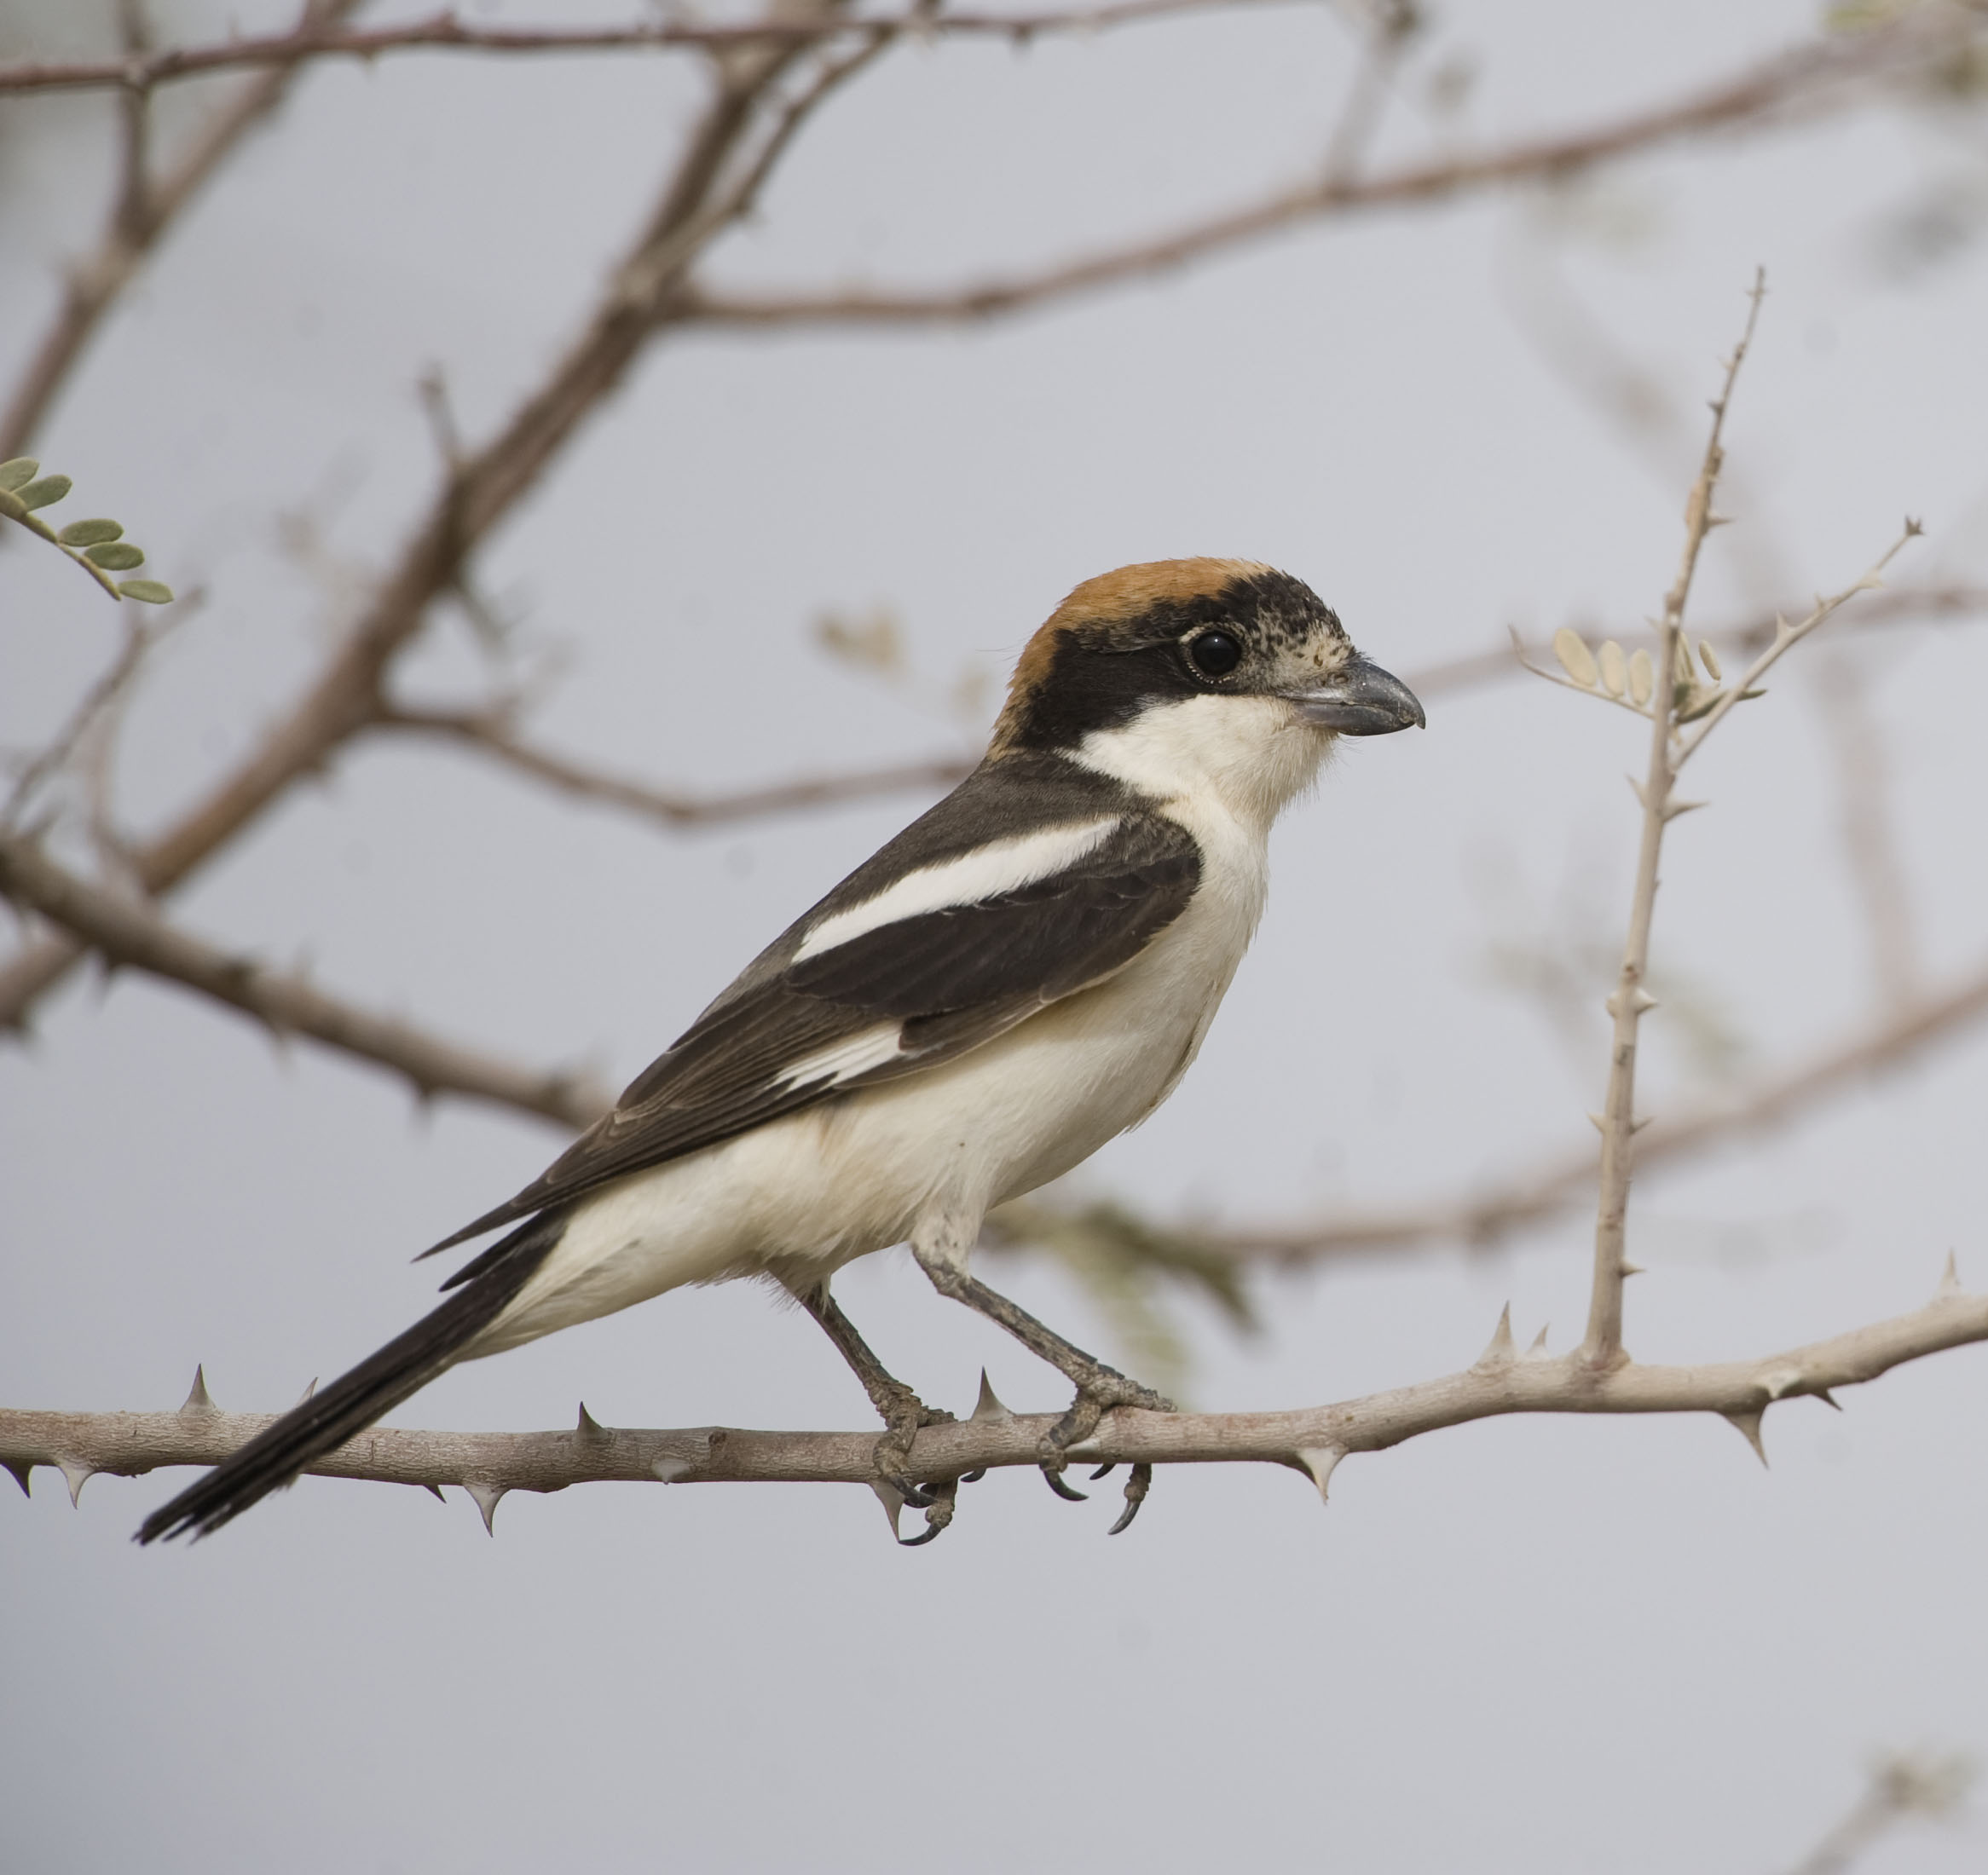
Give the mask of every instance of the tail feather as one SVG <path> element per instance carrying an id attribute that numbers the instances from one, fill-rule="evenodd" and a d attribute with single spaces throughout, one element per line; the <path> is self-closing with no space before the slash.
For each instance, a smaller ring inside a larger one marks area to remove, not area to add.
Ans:
<path id="1" fill-rule="evenodd" d="M 475 1277 L 424 1318 L 326 1388 L 313 1394 L 144 1520 L 136 1540 L 145 1544 L 187 1533 L 211 1534 L 300 1474 L 315 1460 L 344 1444 L 454 1364 L 468 1343 L 499 1315 L 558 1243 L 566 1218 L 558 1212 L 533 1220 L 478 1259 Z"/>

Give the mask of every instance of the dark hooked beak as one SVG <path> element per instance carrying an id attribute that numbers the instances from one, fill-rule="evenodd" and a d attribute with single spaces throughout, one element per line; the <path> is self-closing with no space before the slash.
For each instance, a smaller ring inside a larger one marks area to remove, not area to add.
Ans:
<path id="1" fill-rule="evenodd" d="M 1392 733 L 1409 726 L 1425 727 L 1425 715 L 1417 698 L 1401 680 L 1356 654 L 1332 678 L 1317 686 L 1286 692 L 1307 723 L 1344 735 L 1362 736 Z"/>

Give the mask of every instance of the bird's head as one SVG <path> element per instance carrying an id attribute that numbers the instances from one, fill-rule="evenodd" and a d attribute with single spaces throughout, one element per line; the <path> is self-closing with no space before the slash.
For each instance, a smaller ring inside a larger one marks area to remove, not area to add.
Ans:
<path id="1" fill-rule="evenodd" d="M 996 757 L 1027 749 L 1062 753 L 1156 793 L 1211 783 L 1239 806 L 1275 811 L 1306 784 L 1337 736 L 1381 735 L 1425 722 L 1421 706 L 1404 684 L 1358 654 L 1337 616 L 1303 582 L 1259 562 L 1197 557 L 1128 566 L 1080 584 L 1031 639 L 1017 664 L 991 752 Z"/>

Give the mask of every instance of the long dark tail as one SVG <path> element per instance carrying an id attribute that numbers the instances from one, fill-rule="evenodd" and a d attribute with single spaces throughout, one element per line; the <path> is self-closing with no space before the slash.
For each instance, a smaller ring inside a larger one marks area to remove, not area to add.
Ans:
<path id="1" fill-rule="evenodd" d="M 490 1249 L 451 1283 L 464 1283 L 440 1307 L 327 1387 L 312 1395 L 147 1519 L 136 1538 L 142 1544 L 187 1533 L 209 1535 L 297 1476 L 315 1459 L 344 1444 L 451 1366 L 474 1336 L 495 1319 L 557 1243 L 567 1221 L 563 1211 L 535 1218 Z"/>

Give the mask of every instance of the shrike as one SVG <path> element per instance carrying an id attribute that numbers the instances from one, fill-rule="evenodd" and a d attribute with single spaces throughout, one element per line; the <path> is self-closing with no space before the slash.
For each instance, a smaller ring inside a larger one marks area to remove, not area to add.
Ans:
<path id="1" fill-rule="evenodd" d="M 877 1474 L 915 1504 L 931 1502 L 904 1469 L 917 1428 L 943 1418 L 887 1372 L 829 1295 L 833 1272 L 854 1258 L 905 1241 L 938 1291 L 986 1314 L 1075 1383 L 1073 1405 L 1043 1443 L 1044 1472 L 1058 1487 L 1066 1451 L 1117 1405 L 1164 1410 L 1169 1403 L 1069 1343 L 969 1273 L 969 1255 L 988 1209 L 1054 1180 L 1155 1111 L 1192 1063 L 1257 924 L 1267 897 L 1267 838 L 1277 813 L 1309 785 L 1338 736 L 1386 734 L 1425 720 L 1411 691 L 1356 652 L 1336 615 L 1296 578 L 1251 561 L 1197 558 L 1130 566 L 1079 585 L 1024 649 L 984 761 L 958 788 L 862 865 L 765 951 L 540 1179 L 433 1248 L 506 1231 L 445 1283 L 448 1300 L 401 1336 L 285 1416 L 145 1520 L 140 1541 L 217 1529 L 449 1369 L 689 1284 L 751 1275 L 774 1278 L 820 1321 L 885 1419 Z"/>

